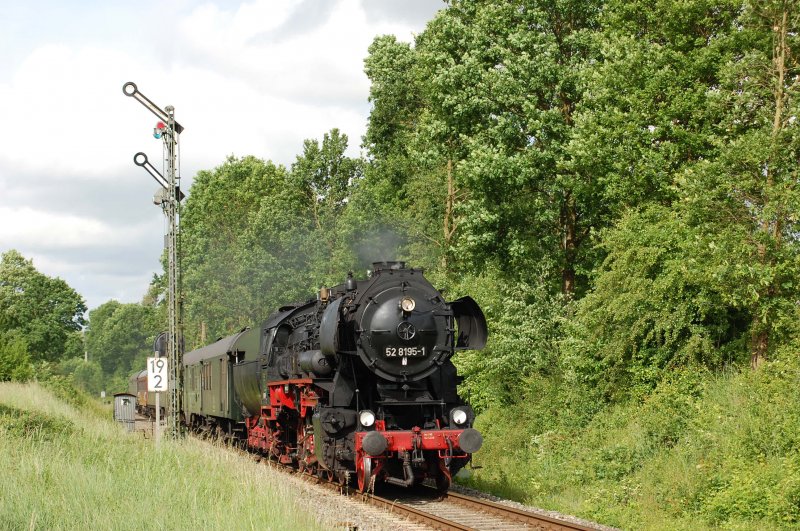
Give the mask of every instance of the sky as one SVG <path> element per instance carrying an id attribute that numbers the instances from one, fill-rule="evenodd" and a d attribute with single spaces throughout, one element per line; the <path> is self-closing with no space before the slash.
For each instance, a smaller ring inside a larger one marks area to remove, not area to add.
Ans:
<path id="1" fill-rule="evenodd" d="M 186 128 L 180 138 L 181 189 L 188 190 L 195 173 L 219 166 L 228 156 L 254 155 L 289 167 L 301 151 L 304 138 L 318 138 L 335 126 L 350 137 L 350 156 L 358 155 L 369 112 L 369 82 L 362 69 L 368 46 L 377 35 L 392 34 L 409 43 L 444 4 L 441 0 L 209 0 L 140 1 L 94 0 L 0 0 L 0 253 L 16 248 L 44 274 L 63 279 L 84 297 L 90 310 L 112 299 L 127 303 L 140 301 L 160 263 L 166 225 L 162 210 L 151 202 L 158 186 L 143 168 L 134 165 L 132 156 L 141 150 L 160 171 L 163 145 L 151 135 L 158 119 L 121 89 L 129 81 L 161 108 L 173 105 L 177 121 Z"/>

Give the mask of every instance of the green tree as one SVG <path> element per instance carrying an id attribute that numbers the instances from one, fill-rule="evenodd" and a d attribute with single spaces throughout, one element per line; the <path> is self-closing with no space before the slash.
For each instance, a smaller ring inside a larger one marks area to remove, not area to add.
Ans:
<path id="1" fill-rule="evenodd" d="M 58 374 L 69 377 L 76 386 L 92 395 L 99 396 L 100 391 L 105 390 L 106 379 L 102 368 L 98 362 L 94 361 L 86 361 L 82 358 L 71 358 L 61 362 L 57 368 Z"/>
<path id="2" fill-rule="evenodd" d="M 32 378 L 34 373 L 31 357 L 28 351 L 28 346 L 26 341 L 16 333 L 10 333 L 0 334 L 0 381 L 26 381 Z"/>
<path id="3" fill-rule="evenodd" d="M 452 207 L 455 217 L 452 224 L 462 266 L 472 269 L 490 261 L 511 277 L 524 278 L 532 263 L 545 265 L 567 294 L 574 293 L 576 273 L 585 268 L 580 252 L 582 243 L 594 223 L 592 194 L 579 195 L 588 183 L 571 169 L 567 146 L 574 123 L 574 113 L 585 89 L 580 82 L 580 74 L 593 56 L 590 37 L 597 26 L 599 2 L 533 1 L 502 3 L 482 1 L 459 1 L 440 14 L 419 37 L 417 46 L 425 68 L 434 131 L 441 131 L 434 145 L 447 146 L 444 159 L 448 198 L 445 209 Z"/>
<path id="4" fill-rule="evenodd" d="M 362 177 L 362 160 L 345 156 L 348 143 L 348 137 L 340 133 L 338 129 L 332 129 L 329 133 L 325 133 L 321 144 L 316 140 L 308 139 L 304 141 L 302 154 L 298 155 L 291 169 L 291 180 L 298 183 L 306 198 L 306 210 L 310 212 L 313 223 L 313 239 L 324 244 L 316 246 L 316 255 L 310 268 L 312 275 L 320 281 L 330 281 L 341 277 L 342 269 L 346 269 L 352 261 L 348 247 L 343 238 L 344 229 L 340 222 L 350 199 L 351 190 Z"/>
<path id="5" fill-rule="evenodd" d="M 74 351 L 75 343 L 70 337 L 84 325 L 83 315 L 87 308 L 81 296 L 64 281 L 59 278 L 50 278 L 35 269 L 31 260 L 27 260 L 18 251 L 12 250 L 3 254 L 0 263 L 0 332 L 4 333 L 14 331 L 24 338 L 33 361 L 56 361 L 63 357 L 69 345 Z"/>
<path id="6" fill-rule="evenodd" d="M 371 81 L 369 101 L 372 105 L 364 141 L 369 163 L 365 168 L 364 179 L 357 185 L 347 212 L 348 227 L 359 234 L 350 237 L 358 240 L 360 266 L 367 266 L 370 260 L 407 258 L 417 265 L 428 268 L 437 267 L 447 262 L 447 242 L 452 236 L 452 213 L 445 222 L 446 183 L 442 164 L 438 157 L 427 156 L 427 150 L 437 148 L 425 140 L 420 133 L 428 105 L 425 94 L 425 80 L 419 52 L 407 43 L 398 42 L 395 36 L 378 36 L 371 45 L 365 63 L 365 72 Z"/>
<path id="7" fill-rule="evenodd" d="M 156 310 L 152 307 L 136 304 L 123 304 L 112 300 L 89 312 L 89 323 L 86 330 L 86 344 L 90 361 L 99 364 L 106 376 L 127 376 L 131 371 L 143 368 L 148 355 L 152 355 L 153 341 L 164 327 L 157 317 Z"/>
<path id="8" fill-rule="evenodd" d="M 625 215 L 615 227 L 602 233 L 602 246 L 606 257 L 596 277 L 593 291 L 577 303 L 577 312 L 564 337 L 565 362 L 592 387 L 608 398 L 618 399 L 633 394 L 647 394 L 670 371 L 679 367 L 699 365 L 718 369 L 728 363 L 740 361 L 749 324 L 749 314 L 730 302 L 727 289 L 709 266 L 718 250 L 730 242 L 708 240 L 699 228 L 687 223 L 683 212 L 656 205 Z"/>
<path id="9" fill-rule="evenodd" d="M 510 277 L 525 279 L 531 263 L 544 265 L 566 294 L 574 293 L 577 274 L 583 279 L 593 260 L 583 246 L 592 228 L 606 221 L 599 213 L 606 212 L 597 202 L 596 182 L 575 169 L 568 146 L 575 123 L 575 112 L 586 88 L 581 82 L 581 72 L 594 56 L 590 36 L 596 31 L 600 2 L 544 1 L 495 2 L 476 0 L 459 0 L 440 11 L 417 38 L 414 49 L 385 36 L 374 40 L 365 68 L 372 82 L 370 97 L 373 107 L 365 142 L 375 166 L 366 174 L 380 173 L 368 183 L 391 194 L 402 219 L 407 218 L 406 238 L 423 248 L 417 255 L 436 254 L 445 270 L 480 272 L 489 264 Z"/>
<path id="10" fill-rule="evenodd" d="M 115 300 L 110 300 L 105 303 L 90 311 L 88 324 L 86 328 L 86 349 L 92 359 L 101 359 L 96 357 L 98 355 L 102 358 L 104 355 L 101 334 L 105 330 L 111 327 L 109 321 L 122 304 Z"/>
<path id="11" fill-rule="evenodd" d="M 684 200 L 692 222 L 701 226 L 708 241 L 724 241 L 710 264 L 718 281 L 725 286 L 729 303 L 749 312 L 752 318 L 749 345 L 752 366 L 758 366 L 776 346 L 774 342 L 796 332 L 800 266 L 798 242 L 800 211 L 800 193 L 797 186 L 800 155 L 800 126 L 797 119 L 800 108 L 800 66 L 797 59 L 800 50 L 800 3 L 793 1 L 747 2 L 737 22 L 737 52 L 724 66 L 722 83 L 712 90 L 712 103 L 721 116 L 716 139 L 719 157 L 702 161 L 683 177 Z"/>
<path id="12" fill-rule="evenodd" d="M 597 205 L 606 221 L 593 228 L 607 227 L 630 210 L 651 202 L 669 205 L 677 198 L 674 186 L 676 174 L 700 160 L 714 158 L 717 152 L 716 129 L 721 114 L 710 103 L 710 97 L 721 82 L 723 65 L 734 52 L 731 35 L 741 4 L 734 0 L 693 1 L 685 2 L 612 0 L 605 3 L 601 18 L 602 30 L 592 35 L 598 59 L 581 74 L 587 92 L 575 112 L 575 126 L 568 150 L 571 156 L 570 167 L 587 181 L 597 181 L 599 185 L 592 188 Z"/>
<path id="13" fill-rule="evenodd" d="M 251 225 L 262 203 L 273 192 L 281 189 L 276 184 L 286 182 L 288 176 L 285 169 L 252 157 L 237 159 L 231 157 L 212 171 L 201 171 L 197 175 L 182 213 L 183 282 L 187 303 L 187 331 L 190 338 L 189 345 L 205 341 L 204 334 L 211 340 L 253 323 L 251 281 L 242 278 L 242 270 L 253 268 L 242 265 L 244 260 L 252 263 L 254 251 L 243 246 L 242 237 Z"/>
<path id="14" fill-rule="evenodd" d="M 309 188 L 314 187 L 332 204 L 340 203 L 339 161 L 327 147 L 315 149 L 312 142 L 307 146 L 313 152 L 315 160 L 328 169 L 295 178 L 284 168 L 254 157 L 232 158 L 213 170 L 199 172 L 186 203 L 182 219 L 182 238 L 184 287 L 187 303 L 187 345 L 191 347 L 257 323 L 283 304 L 306 296 L 316 283 L 310 274 L 318 248 L 327 246 L 321 236 L 315 233 L 314 208 L 322 214 L 321 206 Z M 341 145 L 342 137 L 336 135 L 336 141 Z"/>
<path id="15" fill-rule="evenodd" d="M 368 55 L 365 61 L 365 72 L 371 83 L 369 100 L 372 105 L 368 121 L 368 128 L 363 140 L 377 174 L 394 186 L 395 190 L 401 191 L 404 184 L 413 174 L 415 161 L 410 150 L 412 146 L 419 116 L 424 106 L 422 87 L 424 80 L 420 79 L 418 53 L 407 43 L 398 42 L 394 35 L 377 36 L 368 49 Z"/>
<path id="16" fill-rule="evenodd" d="M 490 340 L 485 350 L 458 352 L 454 359 L 460 374 L 467 377 L 459 392 L 480 412 L 494 406 L 505 408 L 524 399 L 521 394 L 528 386 L 532 378 L 557 378 L 561 370 L 559 343 L 563 336 L 569 305 L 565 305 L 562 294 L 553 292 L 546 271 L 539 271 L 537 275 L 531 274 L 531 282 L 497 282 L 499 275 L 491 270 L 479 276 L 466 275 L 444 286 L 452 299 L 464 294 L 473 297 L 480 305 L 488 321 Z"/>
<path id="17" fill-rule="evenodd" d="M 661 99 L 645 98 L 649 83 L 636 81 L 630 91 L 637 99 L 629 104 L 646 122 L 654 122 L 652 147 L 637 139 L 635 123 L 630 124 L 628 141 L 611 144 L 626 147 L 615 157 L 615 148 L 596 147 L 597 160 L 619 160 L 653 183 L 662 180 L 649 170 L 661 158 L 670 179 L 669 194 L 654 195 L 669 206 L 641 207 L 623 216 L 614 229 L 601 233 L 601 247 L 607 258 L 596 274 L 594 291 L 580 302 L 569 351 L 576 353 L 574 363 L 609 395 L 627 393 L 631 386 L 653 387 L 671 368 L 699 363 L 713 367 L 742 360 L 748 350 L 754 366 L 798 330 L 798 225 L 797 161 L 800 146 L 795 122 L 798 85 L 786 78 L 797 74 L 797 64 L 788 60 L 797 41 L 798 18 L 789 3 L 761 4 L 743 9 L 730 3 L 695 3 L 660 6 L 652 16 L 644 11 L 629 12 L 629 3 L 615 6 L 631 26 L 617 22 L 618 33 L 630 32 L 625 41 L 632 53 L 619 53 L 619 61 L 629 61 L 646 44 L 656 50 L 655 61 L 668 75 L 658 85 Z M 620 114 L 619 97 L 608 97 L 616 103 L 587 110 L 587 120 L 598 124 L 608 115 Z M 689 23 L 680 27 L 669 22 L 678 16 Z M 650 22 L 642 34 L 640 15 Z M 627 148 L 640 163 L 624 157 Z M 613 166 L 600 163 L 599 168 L 608 171 Z"/>

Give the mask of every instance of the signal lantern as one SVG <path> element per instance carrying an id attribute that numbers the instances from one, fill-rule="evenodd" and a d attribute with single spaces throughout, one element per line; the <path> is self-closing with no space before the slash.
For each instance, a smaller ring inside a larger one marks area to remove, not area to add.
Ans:
<path id="1" fill-rule="evenodd" d="M 153 134 L 154 138 L 159 139 L 161 138 L 166 128 L 167 127 L 165 123 L 159 120 L 153 130 Z"/>

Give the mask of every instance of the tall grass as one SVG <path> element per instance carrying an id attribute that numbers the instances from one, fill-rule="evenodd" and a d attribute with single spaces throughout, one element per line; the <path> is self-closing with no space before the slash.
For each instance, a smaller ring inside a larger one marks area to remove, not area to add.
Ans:
<path id="1" fill-rule="evenodd" d="M 2 383 L 0 390 L 0 529 L 170 529 L 317 529 L 321 525 L 296 503 L 289 488 L 256 467 L 246 458 L 192 439 L 179 442 L 164 441 L 156 448 L 150 440 L 125 433 L 112 421 L 85 414 L 59 400 L 36 384 Z"/>
<path id="2" fill-rule="evenodd" d="M 493 409 L 479 417 L 478 428 L 485 433 L 486 443 L 473 460 L 482 466 L 467 483 L 524 502 L 585 517 L 626 529 L 800 529 L 800 360 L 769 362 L 758 370 L 712 374 L 694 370 L 676 375 L 642 400 L 607 407 L 581 426 L 570 424 L 568 404 L 531 399 L 513 410 Z"/>

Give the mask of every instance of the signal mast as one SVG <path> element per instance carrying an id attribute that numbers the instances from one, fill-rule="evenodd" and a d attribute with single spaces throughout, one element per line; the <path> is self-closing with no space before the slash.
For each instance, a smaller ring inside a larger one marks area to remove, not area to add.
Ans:
<path id="1" fill-rule="evenodd" d="M 124 94 L 135 99 L 156 116 L 159 120 L 154 128 L 153 137 L 163 140 L 163 165 L 166 174 L 166 178 L 149 162 L 147 156 L 142 152 L 136 153 L 133 160 L 136 165 L 145 169 L 161 187 L 157 190 L 153 200 L 155 204 L 161 206 L 167 220 L 168 228 L 166 238 L 166 243 L 168 258 L 168 330 L 166 336 L 166 352 L 168 360 L 169 379 L 168 384 L 167 431 L 171 439 L 178 439 L 184 435 L 180 422 L 181 401 L 183 348 L 183 337 L 180 294 L 179 231 L 180 203 L 185 195 L 180 191 L 179 158 L 179 136 L 184 128 L 175 119 L 174 106 L 167 106 L 163 110 L 141 93 L 134 82 L 126 82 L 122 89 Z"/>

